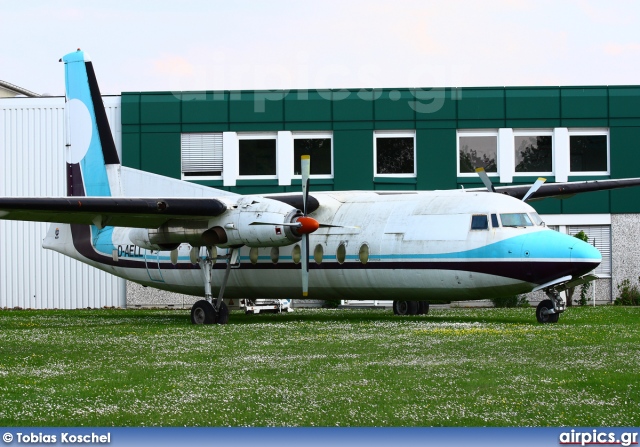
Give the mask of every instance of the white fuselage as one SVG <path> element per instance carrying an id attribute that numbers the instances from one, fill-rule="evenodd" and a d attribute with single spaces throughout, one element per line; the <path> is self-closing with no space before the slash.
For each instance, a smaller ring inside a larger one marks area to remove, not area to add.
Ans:
<path id="1" fill-rule="evenodd" d="M 313 192 L 320 205 L 311 216 L 321 223 L 337 226 L 319 229 L 310 236 L 310 252 L 309 297 L 314 299 L 385 300 L 428 300 L 437 301 L 481 299 L 528 292 L 539 285 L 566 275 L 578 276 L 589 271 L 600 263 L 600 254 L 588 244 L 580 245 L 577 239 L 547 229 L 544 225 L 506 226 L 508 216 L 525 214 L 535 220 L 535 210 L 525 203 L 505 195 L 457 190 L 424 192 Z M 88 244 L 88 226 L 82 231 L 76 226 L 53 224 L 43 245 L 118 276 L 142 284 L 166 290 L 200 296 L 204 295 L 204 275 L 199 263 L 192 264 L 191 245 L 181 244 L 173 263 L 170 251 L 152 251 L 136 246 L 129 238 L 130 228 L 107 228 L 100 231 L 93 226 L 90 235 L 93 244 Z M 301 296 L 301 265 L 292 252 L 299 243 L 280 247 L 251 248 L 246 246 L 239 247 L 239 263 L 233 266 L 224 294 L 228 298 L 296 298 Z M 220 259 L 213 268 L 213 295 L 222 282 L 226 261 Z M 488 222 L 487 228 L 472 229 L 472 215 Z M 217 248 L 219 257 L 226 255 L 229 250 Z M 206 247 L 200 247 L 199 256 L 206 256 Z"/>

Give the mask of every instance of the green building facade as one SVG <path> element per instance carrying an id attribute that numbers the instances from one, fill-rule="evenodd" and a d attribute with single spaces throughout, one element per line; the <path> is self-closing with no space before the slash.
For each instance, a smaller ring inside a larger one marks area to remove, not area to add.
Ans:
<path id="1" fill-rule="evenodd" d="M 483 187 L 472 167 L 483 166 L 496 184 L 532 184 L 540 175 L 551 182 L 640 177 L 640 86 L 588 86 L 582 87 L 533 87 L 353 89 L 270 91 L 123 92 L 121 97 L 122 163 L 126 166 L 244 194 L 252 194 L 300 191 L 300 183 L 295 160 L 301 152 L 312 153 L 312 166 L 320 166 L 312 178 L 312 190 L 428 190 Z M 530 202 L 553 228 L 572 233 L 584 227 L 607 259 L 602 273 L 609 281 L 598 286 L 608 288 L 608 299 L 614 297 L 619 280 L 614 272 L 620 264 L 620 277 L 638 278 L 637 263 L 625 254 L 626 235 L 640 211 L 637 188 L 624 190 L 595 192 L 564 199 L 548 199 Z"/>
<path id="2" fill-rule="evenodd" d="M 458 168 L 459 138 L 466 131 L 489 131 L 489 136 L 501 129 L 511 129 L 514 133 L 535 131 L 553 136 L 554 129 L 600 133 L 606 136 L 608 164 L 597 172 L 572 171 L 556 180 L 556 166 L 545 172 L 517 173 L 506 183 L 503 174 L 494 178 L 496 184 L 526 184 L 534 181 L 541 173 L 548 181 L 640 177 L 640 152 L 636 148 L 640 135 L 640 87 L 604 86 L 600 87 L 528 87 L 436 89 L 399 89 L 302 91 L 144 92 L 122 94 L 122 140 L 124 165 L 176 178 L 184 178 L 181 171 L 181 134 L 234 132 L 238 134 L 273 135 L 279 131 L 300 132 L 323 132 L 331 136 L 333 171 L 328 178 L 314 180 L 316 190 L 336 190 L 409 189 L 426 190 L 481 186 L 475 175 L 463 175 Z M 634 189 L 586 194 L 566 200 L 550 199 L 531 203 L 542 213 L 640 213 L 640 201 L 636 201 Z M 376 135 L 393 135 L 405 131 L 414 135 L 415 170 L 409 175 L 377 175 L 374 157 Z M 299 191 L 299 181 L 284 186 L 277 178 L 238 177 L 235 186 L 225 186 L 219 175 L 195 182 L 242 193 Z M 502 174 L 503 166 L 498 166 L 498 173 Z"/>

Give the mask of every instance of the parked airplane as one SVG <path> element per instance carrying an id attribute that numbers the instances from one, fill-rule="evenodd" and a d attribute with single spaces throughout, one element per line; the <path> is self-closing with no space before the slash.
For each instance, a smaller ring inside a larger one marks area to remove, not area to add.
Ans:
<path id="1" fill-rule="evenodd" d="M 542 179 L 532 187 L 493 187 L 483 170 L 479 171 L 488 190 L 318 192 L 308 194 L 309 158 L 303 158 L 303 193 L 245 196 L 151 174 L 121 166 L 110 131 L 93 68 L 87 55 L 79 50 L 65 56 L 67 129 L 67 197 L 43 198 L 0 197 L 0 219 L 52 222 L 42 246 L 59 252 L 113 274 L 150 287 L 205 297 L 192 305 L 191 320 L 194 324 L 227 323 L 229 312 L 222 298 L 291 298 L 312 289 L 312 296 L 322 299 L 393 299 L 394 313 L 404 316 L 428 312 L 428 300 L 475 300 L 542 290 L 549 296 L 535 310 L 539 323 L 556 322 L 566 306 L 560 291 L 596 278 L 589 274 L 601 261 L 601 254 L 589 244 L 547 228 L 535 210 L 522 199 L 564 196 L 582 192 L 640 185 L 640 179 L 613 180 L 544 185 Z"/>

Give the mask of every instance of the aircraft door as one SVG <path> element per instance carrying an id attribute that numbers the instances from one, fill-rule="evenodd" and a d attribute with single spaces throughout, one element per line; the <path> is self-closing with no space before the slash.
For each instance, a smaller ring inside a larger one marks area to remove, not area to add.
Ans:
<path id="1" fill-rule="evenodd" d="M 164 281 L 160 267 L 160 262 L 161 260 L 160 255 L 161 251 L 145 250 L 145 263 L 149 277 L 152 281 L 159 282 L 164 282 Z"/>

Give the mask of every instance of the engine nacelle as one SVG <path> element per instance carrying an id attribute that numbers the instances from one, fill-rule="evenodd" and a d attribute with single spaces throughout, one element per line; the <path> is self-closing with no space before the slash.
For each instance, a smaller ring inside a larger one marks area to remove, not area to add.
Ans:
<path id="1" fill-rule="evenodd" d="M 208 228 L 207 222 L 196 222 L 170 221 L 157 229 L 142 229 L 138 228 L 130 230 L 129 237 L 132 243 L 145 249 L 162 251 L 175 249 L 182 243 L 188 243 L 193 246 L 216 246 L 226 243 L 227 240 L 225 231 L 219 227 Z"/>
<path id="2" fill-rule="evenodd" d="M 261 197 L 244 197 L 230 210 L 222 215 L 212 219 L 211 222 L 217 222 L 225 231 L 228 239 L 226 243 L 218 244 L 219 247 L 231 247 L 245 245 L 251 247 L 274 247 L 290 245 L 301 240 L 301 236 L 296 232 L 294 227 L 288 226 L 303 214 L 299 210 L 285 203 Z"/>
<path id="3" fill-rule="evenodd" d="M 248 197 L 244 196 L 234 203 L 228 203 L 230 199 L 226 197 L 220 200 L 227 202 L 228 210 L 219 216 L 206 220 L 172 220 L 155 229 L 142 229 L 138 228 L 130 230 L 129 237 L 133 244 L 149 250 L 173 250 L 183 243 L 188 243 L 193 246 L 214 246 L 225 248 L 246 245 L 250 247 L 273 247 L 290 245 L 301 240 L 301 235 L 296 232 L 296 228 L 289 225 L 295 222 L 302 214 L 299 210 L 282 202 L 261 197 Z"/>
<path id="4" fill-rule="evenodd" d="M 295 228 L 288 225 L 282 225 L 293 223 L 302 213 L 298 210 L 294 209 L 285 215 L 269 212 L 247 211 L 241 211 L 238 216 L 237 223 L 229 223 L 224 226 L 228 239 L 227 243 L 219 245 L 221 247 L 230 247 L 244 245 L 251 247 L 276 247 L 289 245 L 301 241 L 301 236 L 295 232 Z"/>

